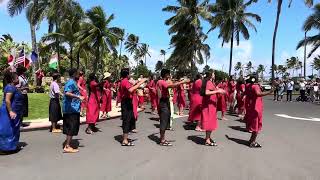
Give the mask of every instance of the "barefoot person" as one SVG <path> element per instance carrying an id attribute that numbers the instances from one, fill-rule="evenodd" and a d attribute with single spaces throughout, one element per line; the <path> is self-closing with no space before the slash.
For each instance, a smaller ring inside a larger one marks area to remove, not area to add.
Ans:
<path id="1" fill-rule="evenodd" d="M 202 78 L 200 74 L 199 73 L 196 77 L 194 82 L 193 83 L 191 91 L 192 96 L 190 98 L 190 102 L 189 119 L 188 117 L 189 122 L 196 122 L 197 124 L 196 128 L 194 129 L 197 131 L 202 131 L 201 126 L 201 113 L 202 97 L 200 94 L 200 92 L 202 84 Z"/>
<path id="2" fill-rule="evenodd" d="M 202 129 L 206 132 L 205 143 L 206 146 L 217 146 L 216 142 L 211 139 L 211 135 L 212 131 L 214 131 L 218 128 L 217 113 L 217 109 L 216 111 L 217 105 L 217 99 L 216 94 L 225 94 L 225 91 L 222 89 L 217 89 L 214 84 L 215 74 L 211 71 L 212 72 L 207 72 L 201 87 L 201 95 L 203 95 L 201 117 Z"/>
<path id="3" fill-rule="evenodd" d="M 111 87 L 112 87 L 110 80 L 111 73 L 107 72 L 105 73 L 104 74 L 104 81 L 105 81 L 103 86 L 102 95 L 102 101 L 101 108 L 102 114 L 101 118 L 104 119 L 109 118 L 109 112 L 111 112 L 112 108 L 112 91 Z"/>
<path id="4" fill-rule="evenodd" d="M 237 93 L 236 92 L 237 106 L 237 114 L 241 121 L 242 120 L 243 120 L 245 112 L 245 102 L 244 98 L 245 86 L 243 78 L 240 78 L 237 83 L 236 85 L 236 89 Z"/>
<path id="5" fill-rule="evenodd" d="M 23 114 L 23 96 L 21 92 L 15 87 L 19 83 L 18 74 L 8 71 L 4 73 L 3 82 L 4 89 L 3 94 L 3 102 L 0 108 L 0 153 L 9 153 L 18 150 L 18 146 L 20 135 L 20 126 Z"/>
<path id="6" fill-rule="evenodd" d="M 228 83 L 228 98 L 229 106 L 229 110 L 231 114 L 234 113 L 234 107 L 235 97 L 234 99 L 235 95 L 236 85 L 233 75 L 232 77 L 231 75 Z"/>
<path id="7" fill-rule="evenodd" d="M 62 120 L 62 116 L 60 102 L 60 96 L 64 95 L 60 92 L 60 88 L 58 84 L 60 78 L 60 74 L 56 73 L 55 72 L 52 76 L 53 80 L 50 86 L 50 90 L 49 94 L 50 98 L 49 111 L 49 120 L 51 123 L 51 132 L 54 133 L 60 133 L 62 132 L 60 128 L 57 127 L 57 122 L 61 120 Z"/>
<path id="8" fill-rule="evenodd" d="M 263 99 L 262 97 L 273 93 L 274 89 L 272 88 L 270 91 L 264 92 L 261 91 L 261 88 L 257 81 L 258 79 L 257 75 L 251 75 L 248 80 L 249 84 L 246 89 L 245 93 L 246 99 L 246 113 L 245 118 L 247 126 L 248 132 L 252 132 L 251 137 L 249 141 L 249 146 L 252 148 L 261 148 L 260 144 L 256 142 L 257 134 L 261 131 L 262 127 L 263 115 Z"/>
<path id="9" fill-rule="evenodd" d="M 178 111 L 178 115 L 182 116 L 183 114 L 184 109 L 186 105 L 186 99 L 184 85 L 182 84 L 178 86 L 177 85 L 176 91 L 177 89 L 177 101 Z M 181 78 L 180 81 L 183 81 L 183 78 Z"/>
<path id="10" fill-rule="evenodd" d="M 80 123 L 80 111 L 81 101 L 84 100 L 84 96 L 80 96 L 80 92 L 78 87 L 76 83 L 79 77 L 79 72 L 75 69 L 73 68 L 69 70 L 69 75 L 70 79 L 66 82 L 64 89 L 64 93 L 65 93 L 63 100 L 63 132 L 66 136 L 66 140 L 64 144 L 64 149 L 63 149 L 65 153 L 75 153 L 79 151 L 80 150 L 76 149 L 70 145 L 73 137 L 78 135 Z"/>
<path id="11" fill-rule="evenodd" d="M 169 97 L 170 99 L 168 88 L 173 88 L 189 82 L 189 80 L 184 80 L 176 83 L 168 82 L 168 81 L 170 77 L 170 71 L 166 69 L 162 69 L 161 74 L 161 78 L 162 79 L 157 82 L 157 90 L 159 101 L 159 105 L 160 125 L 160 145 L 163 146 L 172 146 L 172 144 L 168 142 L 165 138 L 165 132 L 168 127 L 169 129 L 170 121 L 170 117 L 171 115 L 170 110 L 170 106 Z"/>
<path id="12" fill-rule="evenodd" d="M 87 95 L 86 81 L 84 76 L 85 76 L 84 72 L 80 70 L 79 75 L 80 76 L 78 81 L 77 81 L 81 96 L 83 96 L 85 98 L 81 103 L 81 115 L 82 117 L 85 116 L 86 109 L 87 103 L 87 99 L 88 93 Z"/>
<path id="13" fill-rule="evenodd" d="M 157 108 L 157 103 L 158 105 L 157 101 L 158 99 L 157 97 L 156 84 L 155 79 L 156 79 L 155 75 L 151 75 L 147 87 L 149 90 L 150 99 L 151 103 L 152 114 L 156 114 Z"/>
<path id="14" fill-rule="evenodd" d="M 218 97 L 217 106 L 217 111 L 221 111 L 221 119 L 224 120 L 229 120 L 225 118 L 225 114 L 227 110 L 227 105 L 228 97 L 227 99 L 228 95 L 226 94 L 218 94 L 217 99 Z M 226 91 L 227 93 L 228 91 L 227 79 L 224 79 L 226 80 L 221 81 L 218 85 L 217 87 Z"/>
<path id="15" fill-rule="evenodd" d="M 134 146 L 133 142 L 128 141 L 128 136 L 129 132 L 133 130 L 135 127 L 134 128 L 135 122 L 136 120 L 134 115 L 132 97 L 132 93 L 140 87 L 147 79 L 141 79 L 136 85 L 132 86 L 129 81 L 128 79 L 129 73 L 129 69 L 122 69 L 121 72 L 121 80 L 119 89 L 120 93 L 121 101 L 121 107 L 122 125 L 123 135 L 122 146 Z"/>

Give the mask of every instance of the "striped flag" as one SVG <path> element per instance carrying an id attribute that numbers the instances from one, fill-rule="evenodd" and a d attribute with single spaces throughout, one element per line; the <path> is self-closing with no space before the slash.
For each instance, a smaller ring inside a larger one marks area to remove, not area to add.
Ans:
<path id="1" fill-rule="evenodd" d="M 49 68 L 53 69 L 57 69 L 58 65 L 58 54 L 56 53 L 52 55 L 49 63 Z"/>
<path id="2" fill-rule="evenodd" d="M 38 60 L 38 54 L 34 51 L 32 51 L 31 56 L 31 61 L 33 62 L 37 62 Z"/>
<path id="3" fill-rule="evenodd" d="M 14 65 L 14 66 L 18 66 L 20 64 L 25 62 L 25 57 L 26 59 L 24 49 L 22 49 L 17 59 L 15 60 Z"/>

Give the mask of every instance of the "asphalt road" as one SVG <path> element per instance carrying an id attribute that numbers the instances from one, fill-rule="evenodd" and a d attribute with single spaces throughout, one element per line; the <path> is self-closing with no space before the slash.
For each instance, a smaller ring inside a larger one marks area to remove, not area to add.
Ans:
<path id="1" fill-rule="evenodd" d="M 186 118 L 176 119 L 174 123 L 175 131 L 167 133 L 169 139 L 173 141 L 174 147 L 160 147 L 156 142 L 159 137 L 156 118 L 149 113 L 141 112 L 137 126 L 140 132 L 131 136 L 135 141 L 136 147 L 121 147 L 119 141 L 121 133 L 121 121 L 117 119 L 101 122 L 97 125 L 103 131 L 93 135 L 88 135 L 84 133 L 85 126 L 81 126 L 81 133 L 75 138 L 79 144 L 80 152 L 76 154 L 62 154 L 62 143 L 65 137 L 61 134 L 52 134 L 44 130 L 29 132 L 22 132 L 20 141 L 26 145 L 24 149 L 15 155 L 0 156 L 0 180 L 58 180 L 63 179 L 70 180 L 75 179 L 80 180 L 85 179 L 136 180 L 179 180 L 185 179 L 196 180 L 219 179 L 236 180 L 320 180 L 320 122 L 291 119 L 279 117 L 273 114 L 284 114 L 296 117 L 312 118 L 320 118 L 320 106 L 307 103 L 295 103 L 273 102 L 268 96 L 265 100 L 265 107 L 263 131 L 258 140 L 264 148 L 260 149 L 251 149 L 244 145 L 251 134 L 242 131 L 244 124 L 238 121 L 236 117 L 228 116 L 229 121 L 219 121 L 219 128 L 213 135 L 219 146 L 215 147 L 202 146 L 204 134 L 190 130 L 183 125 Z M 227 134 L 232 140 L 226 139 Z"/>

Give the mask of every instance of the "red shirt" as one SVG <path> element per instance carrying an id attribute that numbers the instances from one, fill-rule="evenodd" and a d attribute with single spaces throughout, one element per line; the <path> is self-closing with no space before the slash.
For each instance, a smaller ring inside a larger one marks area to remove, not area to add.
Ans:
<path id="1" fill-rule="evenodd" d="M 168 83 L 164 80 L 159 80 L 157 83 L 157 88 L 161 91 L 161 95 L 163 95 L 159 98 L 167 98 L 171 97 L 169 95 L 168 87 Z"/>
<path id="2" fill-rule="evenodd" d="M 192 94 L 200 94 L 201 89 L 202 85 L 202 81 L 203 80 L 199 79 L 195 81 L 192 87 Z"/>
<path id="3" fill-rule="evenodd" d="M 130 92 L 129 91 L 129 90 L 132 86 L 129 81 L 128 78 L 125 78 L 121 80 L 119 90 L 121 99 L 123 100 L 128 98 L 132 98 L 132 96 Z"/>

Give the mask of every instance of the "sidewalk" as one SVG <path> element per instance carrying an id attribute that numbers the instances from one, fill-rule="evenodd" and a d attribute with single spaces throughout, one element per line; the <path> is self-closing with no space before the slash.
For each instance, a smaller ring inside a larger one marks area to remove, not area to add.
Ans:
<path id="1" fill-rule="evenodd" d="M 44 129 L 48 129 L 51 127 L 51 123 L 48 118 L 44 118 L 46 119 L 40 119 L 25 121 L 28 125 L 28 126 L 19 128 L 22 131 L 30 131 Z M 113 119 L 121 116 L 121 108 L 117 108 L 116 106 L 116 102 L 114 101 L 112 101 L 112 111 L 110 112 L 109 113 L 110 118 L 106 119 L 99 119 L 99 121 L 104 121 L 109 119 Z M 86 121 L 86 117 L 81 117 L 80 122 L 82 124 L 84 124 Z M 57 123 L 61 125 L 63 124 L 62 120 Z M 142 110 L 143 109 L 138 109 L 138 112 L 141 112 Z"/>

